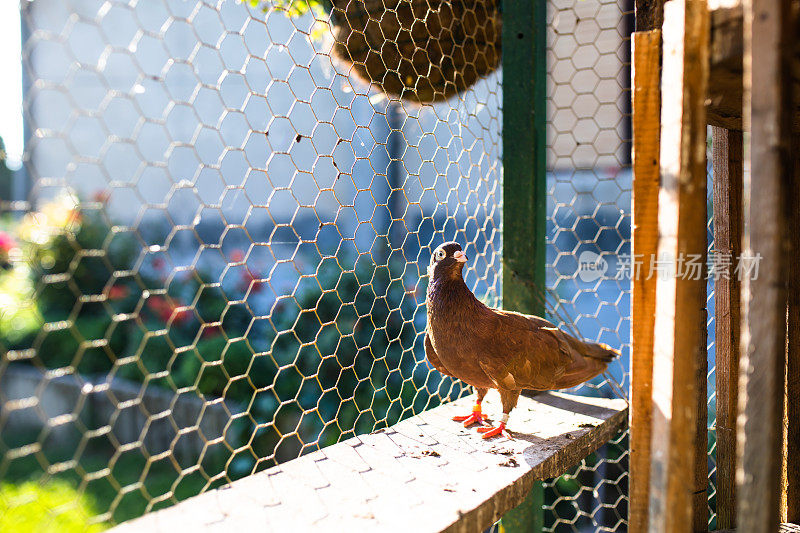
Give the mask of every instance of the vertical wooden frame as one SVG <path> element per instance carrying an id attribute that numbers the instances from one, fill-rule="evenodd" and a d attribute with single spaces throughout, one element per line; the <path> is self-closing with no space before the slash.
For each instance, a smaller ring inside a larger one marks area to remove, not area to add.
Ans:
<path id="1" fill-rule="evenodd" d="M 660 272 L 656 284 L 656 300 L 653 371 L 653 399 L 650 484 L 649 531 L 666 532 L 704 529 L 706 525 L 707 458 L 706 453 L 706 283 L 703 266 L 700 276 L 684 275 L 678 267 L 689 257 L 694 257 L 705 266 L 707 201 L 706 190 L 706 124 L 705 103 L 709 65 L 709 14 L 705 0 L 673 0 L 666 3 L 664 9 L 661 131 L 660 150 L 661 184 L 658 201 L 659 265 L 673 265 L 673 271 Z"/>
<path id="2" fill-rule="evenodd" d="M 779 523 L 783 410 L 785 378 L 788 254 L 790 250 L 786 222 L 791 220 L 792 195 L 789 186 L 792 167 L 789 150 L 794 102 L 791 96 L 790 64 L 794 60 L 796 28 L 792 25 L 791 0 L 746 0 L 744 6 L 744 69 L 743 121 L 745 128 L 750 130 L 749 173 L 744 182 L 745 218 L 744 247 L 747 254 L 760 258 L 757 277 L 745 276 L 742 282 L 742 325 L 737 442 L 739 465 L 737 472 L 737 529 L 757 533 L 776 531 Z"/>
<path id="3" fill-rule="evenodd" d="M 546 17 L 544 1 L 526 2 L 506 1 L 503 5 L 504 20 L 503 29 L 503 233 L 503 302 L 506 309 L 541 315 L 544 311 L 543 295 L 545 282 L 546 206 L 546 56 Z"/>
<path id="4" fill-rule="evenodd" d="M 648 499 L 650 479 L 650 451 L 652 423 L 653 342 L 656 278 L 648 276 L 647 270 L 637 272 L 635 265 L 640 257 L 645 265 L 657 253 L 658 233 L 659 153 L 660 147 L 660 70 L 661 30 L 635 32 L 632 37 L 633 55 L 632 87 L 633 111 L 633 192 L 632 202 L 633 218 L 631 286 L 632 290 L 631 331 L 632 348 L 631 369 L 629 530 L 633 532 L 646 532 L 648 525 Z"/>
<path id="5" fill-rule="evenodd" d="M 781 521 L 800 525 L 800 261 L 800 231 L 796 231 L 800 226 L 800 128 L 796 123 L 792 139 L 793 169 L 789 185 L 790 211 L 791 215 L 790 227 L 796 229 L 789 234 L 792 260 L 789 265 L 787 305 L 787 332 L 785 378 L 785 390 L 783 410 L 783 459 L 781 497 Z M 795 101 L 800 103 L 800 94 L 794 94 Z"/>
<path id="6" fill-rule="evenodd" d="M 800 231 L 791 231 L 790 236 L 791 257 L 795 259 L 790 261 L 789 270 L 787 305 L 787 340 L 786 349 L 784 415 L 782 487 L 781 518 L 785 522 L 800 524 L 800 263 L 797 259 L 800 255 Z M 800 228 L 800 36 L 800 4 L 795 0 L 792 24 L 795 28 L 793 41 L 795 63 L 792 75 L 792 93 L 794 117 L 791 142 L 792 166 L 793 171 L 790 176 L 789 191 L 790 228 Z"/>
<path id="7" fill-rule="evenodd" d="M 503 308 L 538 315 L 544 315 L 546 221 L 546 2 L 542 0 L 527 2 L 504 0 L 503 5 L 503 131 L 503 270 L 502 288 Z M 543 529 L 543 484 L 536 483 L 524 503 L 508 512 L 501 522 L 503 532 L 537 532 Z"/>
<path id="8" fill-rule="evenodd" d="M 717 528 L 730 529 L 735 526 L 736 503 L 735 498 L 736 430 L 739 366 L 740 312 L 740 283 L 734 270 L 737 258 L 741 256 L 742 221 L 743 139 L 743 132 L 714 126 L 712 130 L 714 244 L 714 252 L 719 258 L 715 264 L 719 270 L 715 275 L 715 331 L 716 347 L 715 354 L 716 372 L 716 478 Z"/>

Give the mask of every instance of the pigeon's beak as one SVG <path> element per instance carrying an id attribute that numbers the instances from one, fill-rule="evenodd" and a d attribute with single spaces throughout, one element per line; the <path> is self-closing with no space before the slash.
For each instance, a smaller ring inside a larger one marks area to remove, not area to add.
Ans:
<path id="1" fill-rule="evenodd" d="M 468 259 L 466 255 L 463 251 L 459 250 L 454 252 L 453 256 L 455 260 L 461 263 L 465 263 Z"/>

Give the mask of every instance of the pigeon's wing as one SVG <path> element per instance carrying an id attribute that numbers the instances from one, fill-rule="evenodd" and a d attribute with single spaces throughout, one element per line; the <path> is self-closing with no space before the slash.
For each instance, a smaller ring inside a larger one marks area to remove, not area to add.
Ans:
<path id="1" fill-rule="evenodd" d="M 546 319 L 533 315 L 529 315 L 513 311 L 500 309 L 490 309 L 493 313 L 500 321 L 503 325 L 516 329 L 529 330 L 533 331 L 542 327 L 555 328 L 555 325 Z"/>
<path id="2" fill-rule="evenodd" d="M 444 366 L 438 357 L 430 340 L 428 333 L 426 331 L 425 340 L 425 350 L 426 356 L 428 360 L 436 370 L 445 375 L 452 377 L 452 373 Z"/>
<path id="3" fill-rule="evenodd" d="M 596 345 L 585 343 L 568 335 L 543 318 L 498 309 L 495 313 L 495 338 L 493 343 L 487 345 L 486 354 L 480 361 L 482 369 L 499 387 L 506 388 L 549 390 L 572 387 L 604 371 L 607 361 L 593 357 Z"/>
<path id="4" fill-rule="evenodd" d="M 499 388 L 548 390 L 552 389 L 555 381 L 563 375 L 571 362 L 570 358 L 559 338 L 551 334 L 550 330 L 555 328 L 551 323 L 542 318 L 504 310 L 492 310 L 491 340 L 485 343 L 479 360 L 480 365 L 484 372 Z"/>

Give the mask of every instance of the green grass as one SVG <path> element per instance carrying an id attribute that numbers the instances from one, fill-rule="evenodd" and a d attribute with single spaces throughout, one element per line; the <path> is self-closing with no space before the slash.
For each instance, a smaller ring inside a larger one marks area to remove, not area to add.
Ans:
<path id="1" fill-rule="evenodd" d="M 57 532 L 61 533 L 82 532 L 91 533 L 101 531 L 107 527 L 105 524 L 90 524 L 89 519 L 96 514 L 92 499 L 77 492 L 74 486 L 64 480 L 54 479 L 43 485 L 33 480 L 17 484 L 4 482 L 0 483 L 0 531 L 12 531 L 21 533 L 34 532 Z"/>
<path id="2" fill-rule="evenodd" d="M 85 453 L 75 465 L 51 476 L 47 475 L 40 461 L 53 465 L 67 460 L 52 452 L 45 457 L 25 456 L 7 462 L 0 485 L 0 531 L 28 532 L 51 531 L 98 531 L 142 515 L 146 512 L 171 506 L 176 502 L 198 494 L 205 489 L 220 486 L 221 481 L 208 486 L 205 478 L 197 471 L 182 477 L 170 461 L 152 462 L 148 469 L 145 457 L 139 452 L 121 454 L 112 465 L 110 453 L 96 452 Z M 147 505 L 154 500 L 159 500 L 149 510 Z"/>

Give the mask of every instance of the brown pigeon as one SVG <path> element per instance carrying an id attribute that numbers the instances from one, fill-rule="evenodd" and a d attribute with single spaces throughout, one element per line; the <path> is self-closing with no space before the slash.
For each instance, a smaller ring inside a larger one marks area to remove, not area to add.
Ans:
<path id="1" fill-rule="evenodd" d="M 498 427 L 482 427 L 477 430 L 486 438 L 503 434 L 510 411 L 515 407 L 522 389 L 550 390 L 574 387 L 602 373 L 619 352 L 603 344 L 584 342 L 560 330 L 543 318 L 488 307 L 478 300 L 463 281 L 462 270 L 467 259 L 458 242 L 449 242 L 437 247 L 428 266 L 429 283 L 427 294 L 427 321 L 425 348 L 428 360 L 439 372 L 461 380 L 475 387 L 477 392 L 477 402 L 471 415 L 453 418 L 466 426 L 482 422 L 487 417 L 481 413 L 481 401 L 491 387 L 500 393 L 504 414 Z"/>

